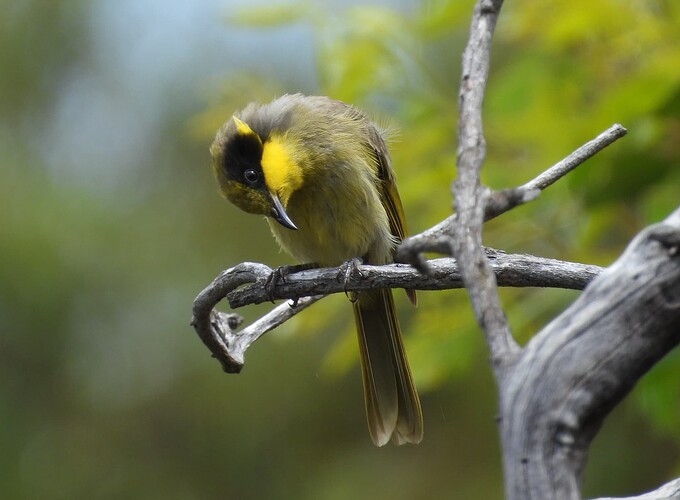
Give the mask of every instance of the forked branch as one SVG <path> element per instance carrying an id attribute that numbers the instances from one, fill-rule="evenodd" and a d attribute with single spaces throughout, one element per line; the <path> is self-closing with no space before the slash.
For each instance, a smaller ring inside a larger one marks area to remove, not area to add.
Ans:
<path id="1" fill-rule="evenodd" d="M 462 74 L 459 92 L 458 144 L 457 153 L 457 177 L 453 184 L 454 207 L 459 220 L 450 229 L 450 248 L 453 255 L 458 261 L 476 319 L 485 335 L 496 379 L 500 380 L 506 367 L 514 358 L 519 348 L 511 333 L 506 317 L 500 305 L 495 277 L 486 258 L 482 244 L 482 227 L 491 191 L 480 184 L 480 171 L 487 153 L 482 124 L 482 106 L 490 63 L 490 50 L 492 38 L 503 0 L 479 0 L 474 9 L 468 43 L 463 54 Z"/>
<path id="2" fill-rule="evenodd" d="M 525 348 L 520 348 L 513 339 L 498 298 L 496 280 L 482 246 L 482 224 L 489 211 L 491 192 L 480 184 L 480 171 L 486 153 L 482 127 L 482 105 L 489 64 L 491 37 L 503 0 L 479 0 L 475 6 L 468 44 L 464 53 L 459 105 L 458 176 L 453 187 L 457 218 L 436 240 L 438 247 L 449 247 L 457 259 L 477 320 L 485 334 L 498 386 L 506 500 L 576 500 L 580 498 L 580 481 L 590 443 L 608 413 L 625 396 L 640 377 L 680 341 L 680 208 L 663 222 L 642 231 L 616 263 L 596 278 L 574 304 L 534 337 Z M 521 186 L 530 191 L 550 185 L 550 175 Z M 566 163 L 555 170 L 555 176 L 574 168 Z"/>
<path id="3" fill-rule="evenodd" d="M 531 180 L 520 186 L 503 190 L 490 192 L 487 201 L 484 214 L 484 222 L 491 220 L 522 204 L 534 200 L 543 191 L 612 143 L 626 135 L 627 131 L 621 124 L 614 124 L 607 129 Z M 395 260 L 399 262 L 411 264 L 424 274 L 430 272 L 421 253 L 430 252 L 448 255 L 450 252 L 449 235 L 457 223 L 458 216 L 454 213 L 436 225 L 418 234 L 406 238 L 398 248 Z"/>
<path id="4" fill-rule="evenodd" d="M 245 351 L 264 334 L 288 320 L 327 294 L 379 288 L 411 288 L 423 290 L 438 290 L 462 288 L 463 284 L 455 259 L 443 258 L 427 262 L 431 272 L 427 277 L 410 266 L 396 264 L 385 266 L 360 265 L 348 281 L 338 281 L 338 268 L 311 269 L 289 275 L 284 282 L 279 282 L 271 293 L 265 284 L 273 269 L 262 264 L 242 263 L 222 273 L 195 298 L 192 324 L 205 344 L 227 372 L 239 372 L 244 362 Z M 499 283 L 509 287 L 543 287 L 581 290 L 602 270 L 597 266 L 574 263 L 519 254 L 508 254 L 487 248 L 487 253 Z M 292 299 L 296 304 L 285 303 L 276 307 L 269 313 L 246 328 L 238 330 L 241 320 L 239 315 L 216 312 L 213 308 L 225 297 L 232 309 L 276 299 Z"/>

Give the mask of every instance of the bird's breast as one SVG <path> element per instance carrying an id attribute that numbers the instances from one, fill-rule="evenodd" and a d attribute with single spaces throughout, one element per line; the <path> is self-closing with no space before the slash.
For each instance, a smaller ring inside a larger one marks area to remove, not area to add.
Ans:
<path id="1" fill-rule="evenodd" d="M 281 226 L 275 221 L 268 219 L 273 233 L 284 251 L 303 263 L 316 263 L 323 267 L 336 266 L 354 257 L 368 257 L 369 262 L 379 264 L 390 262 L 394 243 L 389 227 L 387 215 L 383 207 L 377 190 L 371 180 L 357 177 L 348 182 L 331 178 L 322 183 L 307 184 L 292 195 L 286 210 L 299 230 L 290 230 Z"/>

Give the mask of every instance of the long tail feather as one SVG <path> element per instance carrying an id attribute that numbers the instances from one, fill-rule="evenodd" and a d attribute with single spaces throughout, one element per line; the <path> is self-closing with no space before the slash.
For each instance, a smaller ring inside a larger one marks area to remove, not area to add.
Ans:
<path id="1" fill-rule="evenodd" d="M 391 290 L 385 289 L 360 293 L 357 301 L 353 303 L 360 350 L 363 385 L 368 426 L 373 442 L 378 446 L 383 446 L 391 439 L 395 444 L 418 443 L 422 440 L 423 432 L 422 413 L 419 398 L 414 385 L 402 341 Z"/>

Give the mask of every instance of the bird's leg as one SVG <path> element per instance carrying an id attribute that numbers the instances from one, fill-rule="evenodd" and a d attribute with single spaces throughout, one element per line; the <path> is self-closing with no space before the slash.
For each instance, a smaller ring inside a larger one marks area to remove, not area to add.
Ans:
<path id="1" fill-rule="evenodd" d="M 348 260 L 343 263 L 338 267 L 337 280 L 344 283 L 345 287 L 345 293 L 351 302 L 355 302 L 358 298 L 358 292 L 348 292 L 347 287 L 352 278 L 357 276 L 361 278 L 363 276 L 358 267 L 363 264 L 364 260 L 361 258 L 356 257 Z"/>
<path id="2" fill-rule="evenodd" d="M 280 266 L 274 269 L 265 282 L 265 287 L 268 297 L 271 302 L 274 302 L 274 290 L 278 282 L 285 283 L 287 276 L 302 271 L 320 267 L 315 263 L 307 263 L 305 264 L 292 265 L 284 266 Z M 291 307 L 295 307 L 299 299 L 292 299 Z"/>

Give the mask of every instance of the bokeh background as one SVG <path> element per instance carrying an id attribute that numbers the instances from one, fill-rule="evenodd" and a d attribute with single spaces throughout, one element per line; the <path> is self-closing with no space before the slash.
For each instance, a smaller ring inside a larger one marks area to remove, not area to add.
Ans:
<path id="1" fill-rule="evenodd" d="M 224 375 L 189 326 L 192 299 L 220 271 L 246 259 L 280 266 L 291 261 L 278 251 L 263 221 L 239 212 L 218 196 L 207 149 L 218 126 L 244 104 L 290 92 L 322 93 L 357 105 L 400 130 L 391 148 L 411 232 L 424 230 L 451 212 L 449 185 L 454 172 L 456 98 L 461 54 L 466 39 L 473 0 L 427 0 L 294 2 L 211 0 L 0 0 L 0 497 L 8 499 L 247 499 L 502 498 L 502 482 L 496 426 L 496 395 L 483 342 L 463 291 L 421 293 L 417 310 L 396 294 L 411 363 L 423 400 L 427 434 L 421 446 L 373 448 L 365 427 L 351 312 L 344 295 L 329 297 L 252 347 L 241 375 Z M 488 152 L 484 180 L 495 189 L 520 185 L 616 121 L 627 126 L 629 134 L 532 202 L 487 224 L 486 244 L 506 250 L 608 265 L 642 227 L 665 218 L 680 200 L 680 4 L 673 0 L 511 0 L 504 6 L 495 39 L 485 113 Z M 609 417 L 594 443 L 584 482 L 586 495 L 624 495 L 646 490 L 680 474 L 680 357 L 671 352 Z M 516 335 L 523 343 L 578 295 L 558 290 L 502 290 L 502 299 Z M 254 320 L 271 306 L 241 310 L 246 320 Z"/>

